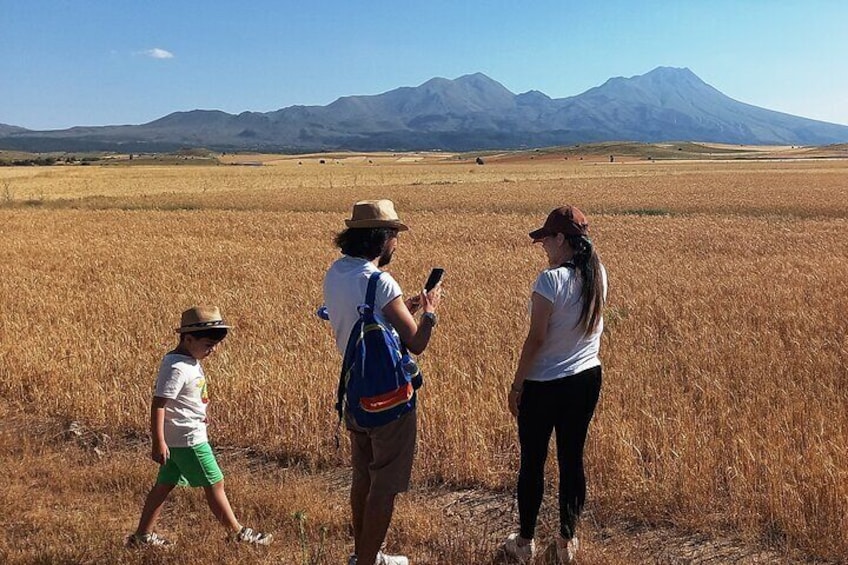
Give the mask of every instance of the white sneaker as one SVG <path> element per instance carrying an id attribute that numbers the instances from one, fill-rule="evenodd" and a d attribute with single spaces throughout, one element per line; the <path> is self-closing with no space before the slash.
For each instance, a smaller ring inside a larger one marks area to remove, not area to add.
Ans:
<path id="1" fill-rule="evenodd" d="M 527 544 L 519 544 L 519 539 L 526 541 L 517 533 L 512 533 L 507 538 L 503 546 L 505 553 L 519 563 L 529 563 L 535 557 L 535 542 L 532 538 Z"/>
<path id="2" fill-rule="evenodd" d="M 233 536 L 233 538 L 236 542 L 245 543 L 253 545 L 259 545 L 266 546 L 271 544 L 274 535 L 267 533 L 259 532 L 247 527 L 242 527 L 240 531 Z"/>
<path id="3" fill-rule="evenodd" d="M 379 551 L 376 558 L 375 565 L 409 565 L 409 561 L 406 556 L 398 555 L 389 555 Z"/>
<path id="4" fill-rule="evenodd" d="M 172 545 L 172 542 L 155 533 L 148 533 L 144 534 L 134 533 L 127 538 L 126 543 L 127 547 L 132 547 L 136 548 L 145 547 L 168 547 Z"/>
<path id="5" fill-rule="evenodd" d="M 565 564 L 574 563 L 576 560 L 576 555 L 579 549 L 579 540 L 575 537 L 568 540 L 558 537 L 556 544 L 556 551 L 558 563 Z"/>

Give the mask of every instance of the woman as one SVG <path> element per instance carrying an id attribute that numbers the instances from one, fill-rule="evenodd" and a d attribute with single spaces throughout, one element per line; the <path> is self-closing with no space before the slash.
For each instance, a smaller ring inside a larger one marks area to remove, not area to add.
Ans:
<path id="1" fill-rule="evenodd" d="M 521 455 L 518 488 L 520 532 L 509 535 L 504 546 L 505 552 L 521 562 L 531 561 L 535 553 L 534 533 L 544 488 L 544 468 L 551 433 L 555 429 L 560 480 L 559 485 L 560 535 L 556 543 L 557 559 L 562 563 L 572 562 L 578 547 L 575 528 L 585 500 L 586 489 L 583 465 L 583 452 L 587 431 L 600 393 L 602 374 L 598 353 L 603 326 L 603 309 L 606 297 L 606 273 L 588 235 L 588 223 L 582 212 L 573 206 L 565 206 L 551 211 L 542 227 L 529 234 L 535 243 L 541 243 L 550 265 L 537 278 L 532 292 L 530 329 L 522 349 L 514 380 L 509 393 L 509 411 L 517 418 Z"/>

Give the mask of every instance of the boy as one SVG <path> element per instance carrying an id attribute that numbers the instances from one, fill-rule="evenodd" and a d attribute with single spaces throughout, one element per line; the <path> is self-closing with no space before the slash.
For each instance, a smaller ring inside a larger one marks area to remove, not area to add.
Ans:
<path id="1" fill-rule="evenodd" d="M 163 358 L 158 374 L 151 406 L 150 425 L 152 440 L 151 458 L 160 465 L 157 480 L 146 499 L 137 530 L 127 539 L 128 546 L 166 546 L 172 543 L 152 531 L 168 495 L 177 484 L 203 487 L 209 507 L 217 519 L 232 532 L 231 537 L 234 541 L 260 545 L 270 545 L 273 535 L 255 531 L 240 524 L 233 513 L 224 489 L 223 476 L 208 442 L 206 428 L 207 382 L 199 362 L 214 352 L 217 344 L 225 338 L 230 327 L 225 324 L 216 306 L 188 308 L 181 316 L 181 327 L 174 331 L 181 335 L 177 347 Z"/>

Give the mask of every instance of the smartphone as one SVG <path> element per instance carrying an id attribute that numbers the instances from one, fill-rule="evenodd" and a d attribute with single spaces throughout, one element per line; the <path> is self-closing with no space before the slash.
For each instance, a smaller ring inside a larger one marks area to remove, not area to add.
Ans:
<path id="1" fill-rule="evenodd" d="M 425 284 L 425 292 L 428 292 L 434 288 L 442 279 L 444 275 L 444 268 L 433 268 Z"/>

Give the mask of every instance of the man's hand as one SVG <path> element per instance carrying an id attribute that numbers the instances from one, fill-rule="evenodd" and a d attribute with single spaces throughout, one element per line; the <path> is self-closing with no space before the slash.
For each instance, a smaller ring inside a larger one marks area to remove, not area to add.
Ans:
<path id="1" fill-rule="evenodd" d="M 405 301 L 405 304 L 410 313 L 414 315 L 421 307 L 421 295 L 409 296 Z"/>

